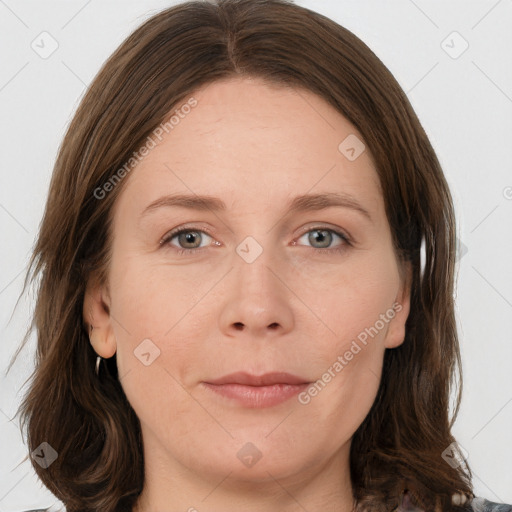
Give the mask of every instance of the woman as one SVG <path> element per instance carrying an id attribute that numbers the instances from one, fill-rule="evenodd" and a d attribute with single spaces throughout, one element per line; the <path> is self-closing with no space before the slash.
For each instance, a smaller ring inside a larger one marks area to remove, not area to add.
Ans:
<path id="1" fill-rule="evenodd" d="M 41 278 L 35 314 L 38 341 L 37 364 L 32 384 L 21 407 L 34 467 L 41 480 L 69 511 L 252 511 L 337 510 L 512 511 L 512 507 L 473 496 L 470 469 L 451 432 L 460 403 L 460 387 L 454 416 L 449 418 L 449 392 L 461 365 L 454 310 L 455 221 L 450 193 L 434 151 L 405 94 L 380 60 L 352 33 L 323 16 L 283 0 L 222 0 L 185 3 L 169 9 L 144 22 L 111 56 L 89 88 L 66 134 L 56 164 L 30 274 Z"/>

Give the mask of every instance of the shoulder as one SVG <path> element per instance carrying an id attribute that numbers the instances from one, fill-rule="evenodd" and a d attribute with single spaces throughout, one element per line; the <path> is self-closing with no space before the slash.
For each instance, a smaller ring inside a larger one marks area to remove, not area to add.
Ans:
<path id="1" fill-rule="evenodd" d="M 482 497 L 475 496 L 472 500 L 467 501 L 463 501 L 462 508 L 465 512 L 512 512 L 512 505 L 509 504 L 493 502 Z M 422 508 L 418 508 L 413 505 L 410 497 L 407 492 L 403 495 L 401 506 L 400 506 L 392 512 L 427 512 Z M 460 499 L 455 500 L 455 494 L 453 498 L 453 503 L 460 504 Z"/>
<path id="2" fill-rule="evenodd" d="M 42 509 L 34 509 L 23 511 L 21 512 L 66 512 L 66 509 L 64 508 L 56 509 L 52 507 L 48 508 Z"/>
<path id="3" fill-rule="evenodd" d="M 48 508 L 40 509 L 32 509 L 21 512 L 66 512 L 66 510 L 64 506 L 55 504 L 54 505 Z"/>
<path id="4" fill-rule="evenodd" d="M 470 501 L 468 511 L 471 512 L 512 512 L 512 505 L 510 504 L 499 503 L 493 502 L 481 497 L 475 497 Z"/>
<path id="5" fill-rule="evenodd" d="M 44 509 L 34 509 L 23 511 L 21 512 L 66 512 L 66 509 L 64 508 L 57 509 L 51 508 L 46 508 Z"/>
<path id="6" fill-rule="evenodd" d="M 512 504 L 499 503 L 493 502 L 481 497 L 474 497 L 468 504 L 467 512 L 512 512 Z M 65 508 L 59 508 L 51 507 L 44 509 L 35 509 L 24 511 L 25 512 L 66 512 Z"/>

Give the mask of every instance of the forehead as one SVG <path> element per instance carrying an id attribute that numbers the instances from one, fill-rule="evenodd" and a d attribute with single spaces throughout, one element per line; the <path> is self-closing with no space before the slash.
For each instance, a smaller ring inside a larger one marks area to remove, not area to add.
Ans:
<path id="1" fill-rule="evenodd" d="M 159 195 L 178 192 L 205 194 L 221 197 L 227 203 L 244 205 L 248 208 L 261 208 L 260 200 L 277 205 L 293 195 L 329 191 L 337 191 L 358 196 L 370 203 L 378 203 L 380 199 L 380 186 L 371 155 L 354 126 L 322 98 L 309 91 L 266 83 L 256 78 L 236 78 L 214 82 L 201 87 L 173 108 L 174 113 L 192 97 L 196 106 L 182 110 L 172 128 L 162 134 L 156 144 L 132 171 L 120 199 L 139 209 Z M 346 157 L 348 145 L 357 151 L 355 159 Z"/>

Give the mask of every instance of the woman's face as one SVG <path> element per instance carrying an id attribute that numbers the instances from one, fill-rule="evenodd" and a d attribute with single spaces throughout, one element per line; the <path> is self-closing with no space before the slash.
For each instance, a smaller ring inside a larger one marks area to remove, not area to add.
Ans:
<path id="1" fill-rule="evenodd" d="M 92 290 L 90 296 L 102 297 L 109 310 L 88 303 L 94 326 L 106 335 L 95 351 L 107 358 L 116 352 L 120 380 L 127 396 L 141 422 L 147 466 L 197 474 L 216 483 L 229 473 L 234 480 L 286 479 L 313 474 L 330 462 L 346 468 L 351 438 L 369 411 L 379 387 L 384 350 L 402 344 L 410 294 L 400 279 L 377 173 L 356 129 L 320 97 L 301 90 L 271 87 L 256 79 L 232 79 L 213 83 L 192 94 L 198 103 L 187 111 L 162 139 L 130 173 L 114 208 L 112 254 L 108 288 Z M 237 372 L 258 376 L 283 371 L 314 385 L 290 386 L 290 377 L 276 376 L 281 385 L 252 387 L 230 384 L 216 386 L 205 384 Z M 188 233 L 172 235 L 177 228 L 187 228 Z M 198 202 L 200 196 L 208 196 L 208 202 Z"/>

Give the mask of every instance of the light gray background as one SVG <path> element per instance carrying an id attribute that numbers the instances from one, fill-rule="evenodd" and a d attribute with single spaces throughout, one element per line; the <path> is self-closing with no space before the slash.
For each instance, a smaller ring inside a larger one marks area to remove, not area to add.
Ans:
<path id="1" fill-rule="evenodd" d="M 417 0 L 300 0 L 296 3 L 327 15 L 359 36 L 386 64 L 406 92 L 436 150 L 455 199 L 461 246 L 457 298 L 457 307 L 464 372 L 464 399 L 453 431 L 459 443 L 468 453 L 468 460 L 473 471 L 476 494 L 494 501 L 512 503 L 512 263 L 512 0 L 449 1 Z M 1 161 L 0 222 L 2 237 L 0 247 L 0 357 L 2 369 L 6 367 L 25 330 L 34 296 L 23 297 L 13 315 L 13 309 L 21 289 L 25 268 L 42 214 L 51 172 L 59 144 L 82 95 L 104 61 L 132 30 L 154 13 L 177 2 L 166 1 L 30 1 L 0 0 L 0 93 L 2 157 Z M 13 511 L 52 505 L 56 500 L 36 478 L 28 462 L 18 465 L 27 452 L 20 435 L 17 420 L 12 421 L 25 380 L 33 369 L 34 339 L 7 377 L 3 371 L 0 405 L 0 511 Z M 30 47 L 33 41 L 42 48 L 40 33 L 46 30 L 58 43 L 58 49 L 44 60 Z M 469 46 L 460 56 L 466 40 Z"/>

